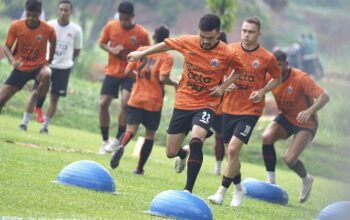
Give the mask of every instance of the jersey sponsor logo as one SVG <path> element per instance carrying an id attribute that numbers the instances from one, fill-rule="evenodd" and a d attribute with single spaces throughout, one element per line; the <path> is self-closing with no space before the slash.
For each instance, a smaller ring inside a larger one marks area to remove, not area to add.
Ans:
<path id="1" fill-rule="evenodd" d="M 256 69 L 260 66 L 260 61 L 256 59 L 254 61 L 253 59 L 252 66 L 255 70 Z"/>
<path id="2" fill-rule="evenodd" d="M 219 60 L 215 58 L 213 58 L 210 63 L 212 68 L 213 66 L 215 68 L 219 66 Z"/>
<path id="3" fill-rule="evenodd" d="M 137 41 L 137 37 L 136 36 L 132 36 L 131 39 L 131 41 L 134 45 Z"/>
<path id="4" fill-rule="evenodd" d="M 67 36 L 71 38 L 73 38 L 73 34 L 69 32 L 68 34 L 67 32 Z"/>
<path id="5" fill-rule="evenodd" d="M 291 101 L 286 100 L 282 98 L 276 98 L 276 101 L 278 105 L 285 108 L 289 108 L 293 107 L 293 105 Z"/>
<path id="6" fill-rule="evenodd" d="M 39 33 L 36 37 L 37 42 L 41 42 L 43 40 L 43 36 L 40 34 Z"/>
<path id="7" fill-rule="evenodd" d="M 293 92 L 293 87 L 289 85 L 287 88 L 287 93 L 290 94 Z"/>
<path id="8" fill-rule="evenodd" d="M 251 130 L 251 126 L 250 125 L 246 125 L 245 130 L 242 132 L 240 132 L 241 135 L 245 137 L 248 136 Z"/>

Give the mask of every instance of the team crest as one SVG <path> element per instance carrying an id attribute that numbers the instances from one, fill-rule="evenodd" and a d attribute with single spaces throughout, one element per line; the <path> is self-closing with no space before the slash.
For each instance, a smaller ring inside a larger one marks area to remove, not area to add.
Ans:
<path id="1" fill-rule="evenodd" d="M 256 69 L 260 66 L 260 64 L 259 60 L 255 59 L 257 60 L 254 60 L 252 63 L 253 68 Z"/>
<path id="2" fill-rule="evenodd" d="M 210 63 L 212 68 L 213 66 L 214 68 L 219 66 L 219 60 L 215 58 L 213 59 L 212 59 Z"/>
<path id="3" fill-rule="evenodd" d="M 36 36 L 36 40 L 39 42 L 41 42 L 43 40 L 43 36 L 40 34 L 39 34 Z"/>
<path id="4" fill-rule="evenodd" d="M 293 87 L 292 86 L 288 86 L 287 91 L 288 94 L 291 94 L 293 91 Z"/>
<path id="5" fill-rule="evenodd" d="M 131 39 L 131 41 L 134 45 L 137 41 L 137 37 L 136 36 L 132 36 Z"/>

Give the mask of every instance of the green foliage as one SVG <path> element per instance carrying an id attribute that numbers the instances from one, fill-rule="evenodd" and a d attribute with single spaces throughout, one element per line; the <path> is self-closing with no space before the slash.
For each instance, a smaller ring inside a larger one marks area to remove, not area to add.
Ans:
<path id="1" fill-rule="evenodd" d="M 214 14 L 218 14 L 221 20 L 221 26 L 222 30 L 226 32 L 230 32 L 236 19 L 236 12 L 238 8 L 239 5 L 238 0 L 207 0 L 207 3 L 209 7 Z"/>

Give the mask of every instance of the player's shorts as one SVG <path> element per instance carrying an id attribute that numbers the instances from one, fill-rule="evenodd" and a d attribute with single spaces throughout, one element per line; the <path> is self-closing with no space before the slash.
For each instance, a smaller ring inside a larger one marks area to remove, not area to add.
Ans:
<path id="1" fill-rule="evenodd" d="M 243 143 L 248 144 L 250 137 L 255 126 L 259 118 L 259 116 L 251 115 L 238 115 L 224 114 L 223 118 L 224 124 L 224 144 L 228 144 L 233 136 L 234 136 L 241 140 Z"/>
<path id="2" fill-rule="evenodd" d="M 126 77 L 123 78 L 115 77 L 109 75 L 105 75 L 105 76 L 101 90 L 101 95 L 109 95 L 115 97 L 113 98 L 118 98 L 119 92 L 119 88 L 120 86 L 122 91 L 123 89 L 128 91 L 131 92 L 134 81 L 132 78 Z"/>
<path id="3" fill-rule="evenodd" d="M 311 132 L 312 134 L 312 140 L 316 134 L 317 129 L 317 125 L 315 128 L 303 128 L 295 125 L 289 122 L 286 117 L 281 114 L 278 114 L 274 119 L 275 123 L 276 122 L 284 128 L 287 133 L 287 138 L 294 134 L 295 134 L 302 130 L 306 130 Z"/>
<path id="4" fill-rule="evenodd" d="M 137 108 L 130 106 L 128 106 L 127 115 L 127 124 L 136 125 L 137 123 L 137 125 L 142 123 L 146 129 L 153 131 L 155 131 L 158 129 L 160 122 L 161 115 L 161 111 L 157 112 L 151 112 L 143 109 Z"/>
<path id="5" fill-rule="evenodd" d="M 212 127 L 213 128 L 215 132 L 220 133 L 224 132 L 223 131 L 223 115 L 215 115 L 215 119 Z"/>
<path id="6" fill-rule="evenodd" d="M 52 68 L 51 80 L 52 84 L 51 89 L 51 94 L 58 96 L 62 96 L 65 97 L 67 93 L 67 89 L 71 68 L 65 69 L 58 69 Z"/>
<path id="7" fill-rule="evenodd" d="M 21 71 L 16 69 L 13 69 L 10 75 L 5 82 L 5 84 L 17 87 L 17 88 L 22 89 L 26 83 L 30 80 L 36 80 L 36 79 L 40 72 L 41 67 L 39 68 L 38 68 L 28 72 Z"/>
<path id="8" fill-rule="evenodd" d="M 214 122 L 215 114 L 212 110 L 206 108 L 202 109 L 194 110 L 186 110 L 176 109 L 174 108 L 171 120 L 169 126 L 168 130 L 168 134 L 176 134 L 183 133 L 187 135 L 194 125 L 197 125 L 203 128 L 208 132 L 212 126 Z"/>

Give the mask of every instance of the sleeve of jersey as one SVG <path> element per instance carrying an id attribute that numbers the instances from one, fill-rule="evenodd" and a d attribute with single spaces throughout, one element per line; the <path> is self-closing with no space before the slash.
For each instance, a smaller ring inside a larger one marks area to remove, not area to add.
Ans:
<path id="1" fill-rule="evenodd" d="M 281 71 L 279 67 L 278 63 L 275 57 L 276 56 L 272 56 L 269 62 L 268 68 L 267 70 L 269 74 L 272 78 L 277 78 L 281 77 Z"/>
<path id="2" fill-rule="evenodd" d="M 16 31 L 14 25 L 11 25 L 8 32 L 5 43 L 5 45 L 9 46 L 11 49 L 16 39 Z"/>
<path id="3" fill-rule="evenodd" d="M 74 46 L 75 49 L 81 49 L 83 45 L 83 38 L 82 29 L 80 27 L 77 29 L 77 33 L 75 37 Z"/>
<path id="4" fill-rule="evenodd" d="M 160 66 L 160 75 L 166 76 L 170 76 L 170 73 L 172 69 L 174 61 L 173 62 L 173 57 L 171 57 L 170 55 L 166 57 L 165 58 L 162 62 Z"/>
<path id="5" fill-rule="evenodd" d="M 324 91 L 309 75 L 305 75 L 301 80 L 302 85 L 305 95 L 316 98 L 317 97 L 323 93 Z"/>
<path id="6" fill-rule="evenodd" d="M 99 42 L 100 44 L 104 44 L 108 42 L 109 39 L 108 36 L 109 29 L 108 26 L 109 28 L 108 23 L 104 28 L 101 36 Z"/>
<path id="7" fill-rule="evenodd" d="M 164 40 L 164 41 L 168 47 L 169 47 L 174 50 L 181 51 L 182 51 L 183 47 L 183 45 L 186 41 L 185 42 L 185 37 L 181 36 L 183 37 L 172 38 L 168 38 Z"/>
<path id="8" fill-rule="evenodd" d="M 234 70 L 240 73 L 243 72 L 243 64 L 242 60 L 238 55 L 237 53 L 232 50 L 231 51 L 231 55 L 229 59 L 229 68 L 232 72 L 233 68 Z M 230 73 L 231 72 L 227 73 L 230 74 Z"/>

